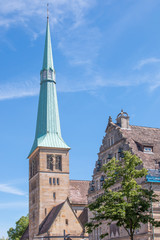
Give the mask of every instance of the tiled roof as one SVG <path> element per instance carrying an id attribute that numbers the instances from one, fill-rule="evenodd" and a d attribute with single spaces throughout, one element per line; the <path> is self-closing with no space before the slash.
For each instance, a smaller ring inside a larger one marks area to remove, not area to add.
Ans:
<path id="1" fill-rule="evenodd" d="M 145 168 L 149 169 L 153 169 L 155 166 L 155 160 L 159 160 L 160 162 L 160 129 L 156 128 L 143 127 L 139 126 L 135 126 L 131 125 L 130 128 L 130 130 L 124 129 L 120 129 L 120 133 L 121 132 L 123 137 L 126 138 L 126 142 L 128 142 L 133 154 L 135 154 L 140 158 L 142 159 L 143 163 Z M 138 149 L 138 145 L 141 146 L 152 146 L 153 148 L 153 153 L 146 153 Z"/>
<path id="2" fill-rule="evenodd" d="M 40 225 L 39 227 L 39 231 L 38 235 L 39 235 L 48 231 L 50 227 L 56 218 L 61 209 L 65 202 L 62 203 L 54 207 L 53 208 L 43 221 Z"/>
<path id="3" fill-rule="evenodd" d="M 29 238 L 29 226 L 28 226 L 20 239 L 21 240 L 28 240 Z"/>
<path id="4" fill-rule="evenodd" d="M 85 225 L 88 221 L 88 209 L 86 208 L 84 208 L 78 219 L 79 219 L 79 220 L 81 223 L 84 228 L 85 226 Z"/>
<path id="5" fill-rule="evenodd" d="M 89 185 L 89 181 L 75 180 L 70 180 L 69 196 L 69 200 L 71 204 L 77 204 L 75 205 L 79 204 L 84 205 L 88 204 L 87 196 L 88 192 Z"/>

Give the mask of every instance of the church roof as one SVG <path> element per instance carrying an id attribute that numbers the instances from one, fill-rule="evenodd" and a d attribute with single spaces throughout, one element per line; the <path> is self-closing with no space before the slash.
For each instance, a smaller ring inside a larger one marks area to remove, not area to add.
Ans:
<path id="1" fill-rule="evenodd" d="M 61 132 L 59 114 L 57 96 L 55 76 L 55 72 L 54 70 L 52 52 L 50 32 L 49 25 L 49 21 L 47 18 L 46 36 L 44 52 L 43 64 L 41 74 L 41 80 L 39 100 L 37 120 L 36 131 L 34 142 L 30 152 L 29 157 L 33 151 L 38 147 L 50 147 L 55 148 L 70 149 L 70 148 L 64 141 L 61 135 Z"/>
<path id="2" fill-rule="evenodd" d="M 39 231 L 38 235 L 42 234 L 48 231 L 52 224 L 56 218 L 61 209 L 65 202 L 62 202 L 62 203 L 52 208 L 52 209 L 40 225 L 39 227 Z"/>
<path id="3" fill-rule="evenodd" d="M 84 208 L 82 212 L 78 218 L 81 223 L 84 228 L 85 226 L 88 221 L 88 209 L 86 208 Z"/>
<path id="4" fill-rule="evenodd" d="M 135 154 L 140 158 L 142 159 L 144 167 L 148 169 L 152 169 L 155 168 L 156 161 L 160 162 L 160 129 L 158 128 L 152 128 L 148 127 L 136 126 L 130 125 L 130 130 L 123 129 L 119 129 L 122 134 L 123 138 L 125 138 L 129 145 L 134 155 Z M 153 148 L 153 152 L 147 153 L 143 151 L 144 147 L 149 147 Z"/>
<path id="5" fill-rule="evenodd" d="M 89 187 L 89 182 L 91 181 L 75 180 L 70 180 L 69 195 L 69 199 L 71 204 L 79 205 L 81 205 L 79 204 L 84 205 L 88 204 L 87 196 Z"/>
<path id="6" fill-rule="evenodd" d="M 124 145 L 124 149 L 122 150 L 131 150 L 132 153 L 137 155 L 143 162 L 143 166 L 147 169 L 152 169 L 159 168 L 160 160 L 160 128 L 156 128 L 141 126 L 128 125 L 128 127 L 124 128 L 120 126 L 121 125 L 117 123 L 113 123 L 111 118 L 109 118 L 108 124 L 106 130 L 106 134 L 102 142 L 102 144 L 100 148 L 100 153 L 98 154 L 102 154 L 106 152 L 104 151 L 111 149 L 109 148 L 113 146 L 109 146 L 107 142 L 108 139 L 108 135 L 112 132 L 111 129 L 113 129 L 113 134 L 115 135 L 114 140 L 114 145 L 119 143 L 119 141 L 121 141 L 125 140 Z M 119 117 L 123 118 L 122 117 L 128 118 L 130 117 L 122 115 Z M 151 150 L 147 152 L 145 149 L 149 149 Z M 125 114 L 122 110 L 121 113 Z M 116 133 L 117 131 L 118 135 Z"/>

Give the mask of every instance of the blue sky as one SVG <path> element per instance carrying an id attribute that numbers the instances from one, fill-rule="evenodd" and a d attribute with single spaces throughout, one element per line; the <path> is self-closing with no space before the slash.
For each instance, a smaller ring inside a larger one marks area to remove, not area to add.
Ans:
<path id="1" fill-rule="evenodd" d="M 106 127 L 109 115 L 115 120 L 122 107 L 130 115 L 130 124 L 160 128 L 160 44 L 160 0 L 55 0 L 49 1 L 23 0 L 0 0 L 0 79 L 0 150 L 1 154 L 0 183 L 0 236 L 5 235 L 7 231 L 22 215 L 26 215 L 28 211 L 28 162 L 27 157 L 34 139 L 37 111 L 39 87 L 39 76 L 42 64 L 45 37 L 46 17 L 46 4 L 49 3 L 51 32 L 54 62 L 56 73 L 60 116 L 63 139 L 71 147 L 70 156 L 70 179 L 91 179 L 93 169 Z"/>

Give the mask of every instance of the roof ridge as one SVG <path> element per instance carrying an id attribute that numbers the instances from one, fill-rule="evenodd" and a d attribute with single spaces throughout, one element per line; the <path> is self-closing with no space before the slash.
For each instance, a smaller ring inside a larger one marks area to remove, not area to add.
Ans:
<path id="1" fill-rule="evenodd" d="M 160 128 L 156 127 L 158 128 L 154 127 L 152 127 L 142 126 L 134 125 L 130 125 L 132 128 L 132 126 L 135 127 L 145 128 L 154 129 L 159 129 L 160 131 Z"/>

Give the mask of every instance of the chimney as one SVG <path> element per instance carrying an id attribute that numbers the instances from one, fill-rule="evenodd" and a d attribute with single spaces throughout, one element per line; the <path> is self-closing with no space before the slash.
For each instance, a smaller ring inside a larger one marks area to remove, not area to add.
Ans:
<path id="1" fill-rule="evenodd" d="M 121 112 L 122 113 L 119 113 L 116 120 L 117 120 L 117 125 L 124 129 L 129 129 L 129 117 L 127 113 L 125 111 L 124 113 L 122 109 Z"/>

